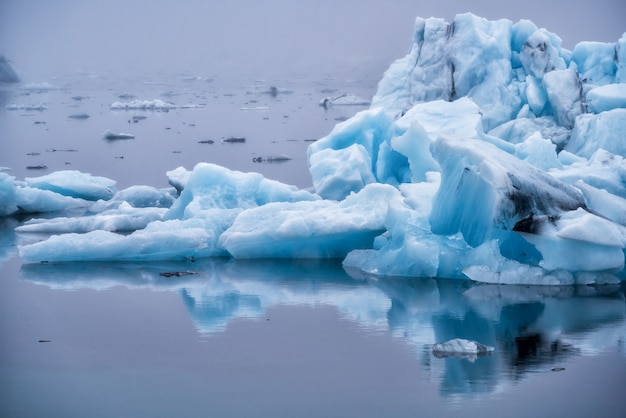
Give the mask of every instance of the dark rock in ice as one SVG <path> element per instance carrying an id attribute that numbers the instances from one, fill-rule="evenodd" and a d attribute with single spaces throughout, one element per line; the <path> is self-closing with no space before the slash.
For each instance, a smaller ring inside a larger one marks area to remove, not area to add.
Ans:
<path id="1" fill-rule="evenodd" d="M 496 230 L 528 232 L 539 230 L 544 223 L 556 220 L 565 212 L 586 207 L 583 195 L 579 189 L 567 184 L 486 142 L 477 140 L 458 140 L 442 137 L 433 144 L 433 154 L 442 168 L 441 186 L 434 200 L 430 220 L 432 231 L 437 234 L 450 235 L 461 232 L 467 243 L 475 247 L 490 239 Z"/>
<path id="2" fill-rule="evenodd" d="M 214 140 L 201 140 L 199 141 L 198 142 L 198 143 L 203 144 L 213 144 L 214 142 Z"/>

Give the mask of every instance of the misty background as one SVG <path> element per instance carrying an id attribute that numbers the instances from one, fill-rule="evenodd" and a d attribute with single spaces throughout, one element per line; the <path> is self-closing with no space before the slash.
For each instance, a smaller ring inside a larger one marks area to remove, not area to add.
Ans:
<path id="1" fill-rule="evenodd" d="M 442 17 L 449 21 L 458 13 L 469 12 L 491 19 L 506 18 L 516 22 L 521 19 L 528 19 L 561 37 L 565 48 L 571 49 L 582 40 L 610 42 L 618 40 L 626 29 L 626 3 L 622 0 L 598 0 L 591 2 L 580 0 L 558 1 L 532 0 L 523 2 L 391 0 L 237 0 L 226 2 L 194 0 L 169 1 L 161 0 L 1 0 L 0 5 L 0 53 L 12 60 L 24 82 L 39 82 L 67 72 L 91 72 L 116 76 L 124 76 L 145 73 L 186 73 L 196 75 L 236 74 L 263 77 L 281 74 L 347 72 L 357 78 L 362 77 L 365 71 L 377 73 L 369 76 L 379 79 L 390 63 L 406 53 L 410 44 L 415 17 Z"/>

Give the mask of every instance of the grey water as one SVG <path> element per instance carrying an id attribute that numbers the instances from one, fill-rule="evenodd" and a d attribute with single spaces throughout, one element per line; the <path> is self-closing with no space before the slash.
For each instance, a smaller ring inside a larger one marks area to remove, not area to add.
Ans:
<path id="1" fill-rule="evenodd" d="M 212 259 L 193 262 L 23 264 L 18 255 L 18 245 L 46 238 L 13 232 L 25 218 L 0 217 L 0 417 L 293 417 L 524 416 L 623 417 L 623 395 L 626 384 L 626 285 L 542 287 L 482 285 L 460 280 L 363 277 L 343 269 L 339 261 L 291 261 Z M 370 99 L 387 65 L 407 51 L 415 15 L 452 17 L 452 11 L 407 1 L 389 2 L 298 2 L 242 2 L 215 13 L 212 2 L 177 8 L 180 23 L 170 14 L 155 18 L 167 2 L 8 2 L 0 4 L 0 45 L 22 74 L 22 84 L 0 86 L 0 165 L 19 181 L 59 170 L 78 170 L 116 180 L 119 190 L 133 185 L 168 187 L 166 172 L 181 166 L 190 169 L 199 162 L 213 162 L 235 170 L 260 172 L 266 177 L 303 188 L 312 187 L 306 163 L 306 146 L 366 106 L 320 107 L 323 98 L 348 93 Z M 462 337 L 496 347 L 491 356 L 443 358 L 432 353 L 432 344 Z M 163 100 L 183 107 L 170 110 L 111 110 L 111 103 L 135 100 Z M 560 34 L 564 19 L 546 16 L 545 10 L 521 6 L 526 17 Z M 590 39 L 577 19 L 590 22 L 601 7 L 595 7 L 578 16 L 570 16 L 571 32 Z M 518 19 L 505 11 L 480 4 L 479 15 Z M 132 134 L 132 140 L 106 140 L 102 135 L 107 131 Z M 9 110 L 12 105 L 43 105 L 45 110 Z M 603 24 L 609 32 L 621 15 L 613 13 Z M 300 37 L 281 36 L 280 28 L 291 35 L 296 20 Z M 613 41 L 621 34 L 614 31 L 596 40 Z M 265 157 L 288 156 L 271 163 Z M 368 12 L 354 14 L 357 5 Z M 246 138 L 229 144 L 227 138 Z"/>

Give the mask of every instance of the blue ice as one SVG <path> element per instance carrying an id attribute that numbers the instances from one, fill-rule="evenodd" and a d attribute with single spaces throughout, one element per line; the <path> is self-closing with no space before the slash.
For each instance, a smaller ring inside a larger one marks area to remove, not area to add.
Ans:
<path id="1" fill-rule="evenodd" d="M 265 178 L 257 173 L 243 173 L 203 162 L 190 171 L 182 167 L 167 173 L 172 189 L 151 190 L 137 186 L 118 193 L 114 181 L 68 170 L 21 182 L 0 172 L 0 215 L 83 208 L 86 216 L 44 221 L 32 221 L 17 228 L 23 232 L 64 232 L 41 242 L 19 247 L 21 257 L 28 262 L 94 260 L 167 260 L 219 256 L 239 258 L 343 258 L 345 268 L 367 275 L 417 277 L 448 277 L 493 283 L 543 284 L 612 283 L 625 278 L 626 210 L 626 34 L 615 43 L 583 42 L 570 51 L 564 49 L 558 36 L 527 21 L 487 20 L 471 14 L 460 14 L 451 22 L 435 18 L 417 18 L 409 54 L 392 63 L 382 78 L 369 108 L 340 124 L 308 148 L 307 159 L 314 190 L 303 190 Z M 124 236 L 118 230 L 135 231 Z"/>

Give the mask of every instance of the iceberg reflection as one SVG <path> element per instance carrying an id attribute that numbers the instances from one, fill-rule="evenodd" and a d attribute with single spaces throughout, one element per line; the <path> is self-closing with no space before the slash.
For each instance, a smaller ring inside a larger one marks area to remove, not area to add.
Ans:
<path id="1" fill-rule="evenodd" d="M 48 263 L 23 265 L 20 274 L 23 280 L 62 290 L 103 289 L 122 286 L 130 288 L 178 292 L 198 332 L 204 337 L 227 331 L 228 324 L 239 318 L 263 319 L 268 308 L 281 305 L 304 306 L 334 306 L 343 318 L 354 322 L 367 332 L 388 333 L 413 349 L 423 369 L 423 378 L 439 382 L 441 395 L 445 397 L 468 396 L 507 390 L 529 373 L 557 371 L 566 359 L 576 355 L 591 355 L 616 349 L 625 354 L 623 342 L 626 338 L 626 307 L 624 285 L 586 286 L 524 286 L 477 284 L 458 280 L 394 278 L 376 279 L 349 276 L 337 261 L 317 261 L 237 260 L 224 258 L 201 260 L 194 262 L 123 263 Z M 456 357 L 436 358 L 431 349 L 433 344 L 456 338 L 473 340 L 496 348 L 492 355 L 475 357 Z"/>

